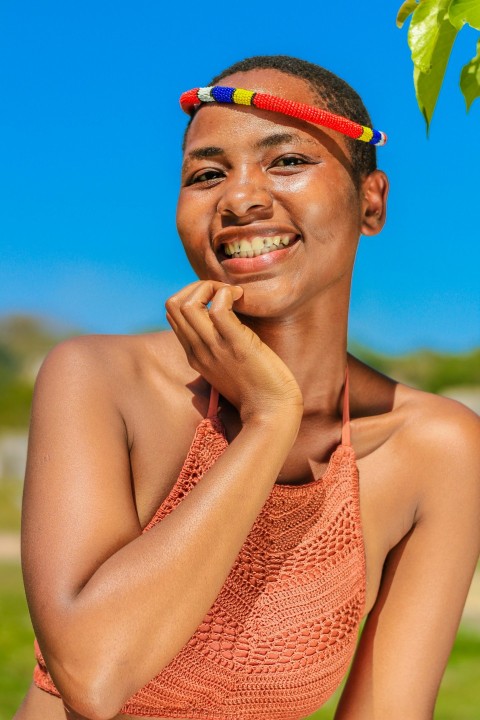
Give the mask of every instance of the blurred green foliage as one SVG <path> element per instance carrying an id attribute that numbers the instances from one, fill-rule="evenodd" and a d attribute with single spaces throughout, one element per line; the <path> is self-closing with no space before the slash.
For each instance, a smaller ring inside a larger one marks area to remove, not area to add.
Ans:
<path id="1" fill-rule="evenodd" d="M 0 596 L 0 616 L 2 620 L 0 627 L 0 720 L 10 720 L 18 707 L 31 681 L 34 662 L 33 657 L 33 634 L 24 593 L 20 565 L 16 563 L 4 563 L 0 564 L 1 585 Z"/>
<path id="2" fill-rule="evenodd" d="M 21 428 L 28 426 L 33 387 L 30 383 L 13 378 L 0 378 L 0 427 Z"/>
<path id="3" fill-rule="evenodd" d="M 17 478 L 2 477 L 0 483 L 0 533 L 5 532 L 20 532 L 21 505 L 23 488 L 23 483 Z"/>
<path id="4" fill-rule="evenodd" d="M 399 381 L 426 391 L 437 393 L 447 388 L 462 386 L 480 386 L 480 348 L 468 352 L 455 354 L 441 353 L 429 350 L 420 350 L 400 356 L 391 356 L 378 353 L 353 343 L 350 348 L 352 354 L 383 373 Z"/>
<path id="5" fill-rule="evenodd" d="M 39 366 L 43 358 L 51 347 L 66 335 L 52 328 L 45 322 L 33 317 L 25 316 L 8 316 L 0 321 L 0 427 L 17 428 L 23 428 L 28 425 L 34 380 Z"/>
<path id="6" fill-rule="evenodd" d="M 462 626 L 457 636 L 441 686 L 436 705 L 434 716 L 435 720 L 478 720 L 480 705 L 480 687 L 478 681 L 478 663 L 480 655 L 480 632 Z M 338 691 L 326 704 L 322 709 L 312 715 L 308 720 L 332 720 L 340 693 Z"/>

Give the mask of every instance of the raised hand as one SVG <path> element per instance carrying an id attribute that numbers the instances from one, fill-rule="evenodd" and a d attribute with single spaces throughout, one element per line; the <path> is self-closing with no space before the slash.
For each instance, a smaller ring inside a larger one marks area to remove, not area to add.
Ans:
<path id="1" fill-rule="evenodd" d="M 290 411 L 294 417 L 301 416 L 303 404 L 301 392 L 295 378 L 282 360 L 249 328 L 241 323 L 233 311 L 234 304 L 243 294 L 243 288 L 214 281 L 199 281 L 186 287 L 166 301 L 167 318 L 185 351 L 190 365 L 197 371 L 237 408 L 243 423 L 248 423 L 251 419 Z"/>

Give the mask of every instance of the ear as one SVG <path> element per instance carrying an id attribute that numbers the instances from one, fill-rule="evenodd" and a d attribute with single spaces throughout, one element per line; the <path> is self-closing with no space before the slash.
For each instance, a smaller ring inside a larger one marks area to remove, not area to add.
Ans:
<path id="1" fill-rule="evenodd" d="M 378 234 L 383 227 L 386 219 L 386 208 L 389 185 L 388 179 L 384 172 L 380 170 L 375 170 L 362 180 L 360 190 L 361 207 L 362 211 L 361 224 L 361 234 L 368 236 L 372 236 Z"/>

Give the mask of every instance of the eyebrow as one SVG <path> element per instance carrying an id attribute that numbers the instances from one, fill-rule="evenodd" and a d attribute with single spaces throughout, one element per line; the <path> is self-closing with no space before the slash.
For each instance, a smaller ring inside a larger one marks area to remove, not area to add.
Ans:
<path id="1" fill-rule="evenodd" d="M 221 148 L 216 146 L 208 146 L 204 147 L 197 148 L 189 152 L 184 158 L 182 165 L 182 176 L 187 170 L 192 161 L 197 160 L 202 160 L 207 159 L 212 157 L 216 157 L 225 155 L 225 151 Z"/>
<path id="2" fill-rule="evenodd" d="M 189 152 L 185 160 L 200 159 L 205 159 L 216 156 L 225 154 L 225 152 L 222 148 L 215 146 L 209 146 L 205 147 L 201 147 L 193 150 Z"/>
<path id="3" fill-rule="evenodd" d="M 260 140 L 254 146 L 259 149 L 274 147 L 283 144 L 297 144 L 301 142 L 305 142 L 314 143 L 314 141 L 309 138 L 300 137 L 298 134 L 286 132 L 276 133 L 268 135 Z"/>

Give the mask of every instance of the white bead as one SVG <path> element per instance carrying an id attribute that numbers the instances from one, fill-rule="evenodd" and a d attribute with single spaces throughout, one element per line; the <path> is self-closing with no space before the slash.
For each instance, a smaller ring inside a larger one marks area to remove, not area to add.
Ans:
<path id="1" fill-rule="evenodd" d="M 199 88 L 197 95 L 198 95 L 198 99 L 202 102 L 214 102 L 214 99 L 211 94 L 211 90 L 213 89 L 213 85 L 209 87 Z"/>

